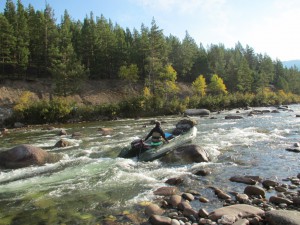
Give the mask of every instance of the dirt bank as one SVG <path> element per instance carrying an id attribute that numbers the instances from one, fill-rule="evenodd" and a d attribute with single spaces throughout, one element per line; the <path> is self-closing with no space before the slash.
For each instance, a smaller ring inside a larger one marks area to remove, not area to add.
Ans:
<path id="1" fill-rule="evenodd" d="M 75 100 L 78 104 L 89 104 L 94 105 L 104 103 L 112 103 L 121 101 L 125 97 L 129 95 L 128 87 L 122 81 L 118 80 L 103 80 L 99 81 L 88 81 L 83 85 L 81 93 L 67 97 L 71 100 Z M 36 99 L 48 99 L 52 91 L 51 81 L 49 80 L 22 81 L 19 80 L 5 80 L 0 83 L 0 107 L 11 107 L 17 102 L 24 91 L 29 91 L 33 93 Z M 140 87 L 138 85 L 130 90 L 131 94 L 135 94 L 140 91 Z"/>

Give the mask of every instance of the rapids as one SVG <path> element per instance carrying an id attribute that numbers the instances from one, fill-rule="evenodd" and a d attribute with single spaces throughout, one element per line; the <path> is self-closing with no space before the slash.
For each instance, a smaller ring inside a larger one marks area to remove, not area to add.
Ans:
<path id="1" fill-rule="evenodd" d="M 184 178 L 184 183 L 179 187 L 182 191 L 192 189 L 197 191 L 210 200 L 210 203 L 195 203 L 197 207 L 210 211 L 223 205 L 214 195 L 209 186 L 219 187 L 225 191 L 243 191 L 245 185 L 228 181 L 230 177 L 236 175 L 257 175 L 262 177 L 280 180 L 291 176 L 295 176 L 300 172 L 299 167 L 300 154 L 284 150 L 300 140 L 299 134 L 300 119 L 295 116 L 300 110 L 300 105 L 291 105 L 289 111 L 280 111 L 280 113 L 265 113 L 260 115 L 248 116 L 249 111 L 240 110 L 240 115 L 245 119 L 231 120 L 224 120 L 226 115 L 236 115 L 236 110 L 211 114 L 216 119 L 193 117 L 198 123 L 197 136 L 193 143 L 199 145 L 209 153 L 212 160 L 210 163 L 178 164 L 169 164 L 156 160 L 152 162 L 139 162 L 135 159 L 125 159 L 117 157 L 118 153 L 132 141 L 145 136 L 152 127 L 149 122 L 154 119 L 163 121 L 162 127 L 164 130 L 171 129 L 183 117 L 179 116 L 165 116 L 154 118 L 145 118 L 137 120 L 128 119 L 113 121 L 57 125 L 55 130 L 41 129 L 45 126 L 35 126 L 17 130 L 11 130 L 9 134 L 0 137 L 0 151 L 6 150 L 21 144 L 28 144 L 40 147 L 53 153 L 60 153 L 65 155 L 60 162 L 39 167 L 33 167 L 11 170 L 0 170 L 0 224 L 99 224 L 102 219 L 110 215 L 121 215 L 125 213 L 139 213 L 143 211 L 143 207 L 138 205 L 142 202 L 154 200 L 153 190 L 165 185 L 167 178 L 180 177 Z M 211 175 L 204 177 L 194 175 L 193 171 L 202 168 L 208 168 L 212 171 Z M 60 148 L 52 147 L 62 138 L 72 143 L 72 147 Z M 99 132 L 98 128 L 113 128 L 112 135 L 104 136 Z M 65 129 L 69 135 L 61 137 L 57 135 L 61 129 Z M 83 135 L 77 139 L 70 137 L 73 132 L 79 132 Z"/>

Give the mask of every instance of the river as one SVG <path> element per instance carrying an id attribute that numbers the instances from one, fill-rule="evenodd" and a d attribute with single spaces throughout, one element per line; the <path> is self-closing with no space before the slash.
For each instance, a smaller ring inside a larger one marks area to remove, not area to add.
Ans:
<path id="1" fill-rule="evenodd" d="M 208 163 L 181 164 L 177 163 L 164 163 L 159 160 L 151 162 L 138 162 L 134 159 L 117 158 L 118 153 L 132 141 L 145 136 L 153 126 L 147 126 L 151 120 L 156 119 L 164 122 L 161 127 L 166 130 L 172 128 L 183 117 L 177 116 L 166 116 L 154 118 L 145 118 L 136 120 L 130 119 L 59 125 L 53 130 L 42 129 L 42 125 L 20 130 L 14 130 L 0 138 L 0 150 L 6 150 L 21 144 L 29 144 L 40 147 L 50 152 L 64 154 L 63 159 L 57 163 L 49 164 L 39 167 L 33 167 L 11 170 L 0 170 L 0 225 L 5 224 L 100 224 L 103 219 L 115 219 L 125 223 L 125 214 L 142 214 L 143 208 L 140 203 L 154 200 L 157 196 L 153 196 L 153 191 L 162 186 L 168 186 L 165 182 L 168 178 L 177 177 L 183 177 L 184 183 L 179 187 L 182 191 L 193 188 L 211 201 L 207 203 L 195 203 L 198 208 L 204 208 L 209 211 L 222 206 L 209 187 L 214 186 L 228 192 L 233 191 L 243 192 L 245 185 L 228 181 L 230 177 L 236 175 L 255 175 L 280 181 L 285 178 L 295 176 L 300 172 L 299 167 L 300 154 L 284 150 L 300 140 L 300 118 L 295 117 L 300 111 L 300 105 L 289 105 L 290 110 L 277 113 L 265 113 L 260 115 L 248 116 L 249 111 L 240 110 L 239 114 L 235 110 L 212 114 L 215 119 L 195 117 L 198 129 L 197 136 L 193 143 L 199 145 L 208 152 L 212 160 Z M 62 138 L 72 143 L 72 147 L 60 148 L 53 148 L 54 144 Z M 201 168 L 211 169 L 212 174 L 204 177 L 194 175 L 193 171 Z M 98 128 L 113 128 L 112 135 L 103 136 Z M 225 115 L 241 115 L 244 119 L 230 120 L 225 120 Z M 63 137 L 57 136 L 61 129 L 65 129 L 69 135 Z M 76 140 L 70 135 L 75 132 L 79 132 L 83 135 Z M 271 107 L 257 109 L 275 109 Z"/>

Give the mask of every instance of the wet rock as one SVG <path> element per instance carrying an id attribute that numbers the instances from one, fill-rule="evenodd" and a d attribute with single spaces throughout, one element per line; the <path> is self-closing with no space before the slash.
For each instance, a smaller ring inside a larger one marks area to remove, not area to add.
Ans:
<path id="1" fill-rule="evenodd" d="M 98 131 L 99 131 L 101 135 L 106 136 L 107 135 L 111 135 L 113 131 L 113 129 L 111 128 L 99 128 Z"/>
<path id="2" fill-rule="evenodd" d="M 193 218 L 198 218 L 198 212 L 192 208 L 184 208 L 183 213 L 183 215 L 189 218 L 191 216 L 195 217 Z"/>
<path id="3" fill-rule="evenodd" d="M 67 135 L 67 131 L 63 129 L 61 129 L 58 134 L 60 136 Z"/>
<path id="4" fill-rule="evenodd" d="M 260 217 L 264 215 L 264 211 L 256 207 L 250 205 L 242 204 L 235 204 L 237 205 L 233 205 L 225 207 L 224 207 L 217 209 L 211 213 L 209 214 L 209 218 L 214 221 L 216 221 L 225 215 L 229 215 L 236 218 L 250 218 L 258 216 Z"/>
<path id="5" fill-rule="evenodd" d="M 165 183 L 166 183 L 170 185 L 175 185 L 175 186 L 183 183 L 183 179 L 181 178 L 172 178 L 168 179 Z"/>
<path id="6" fill-rule="evenodd" d="M 232 224 L 235 225 L 249 225 L 250 221 L 249 223 L 249 220 L 245 219 L 239 219 L 234 223 Z"/>
<path id="7" fill-rule="evenodd" d="M 183 198 L 189 201 L 193 201 L 195 198 L 192 194 L 188 193 L 184 193 L 182 194 L 182 198 Z"/>
<path id="8" fill-rule="evenodd" d="M 205 209 L 200 209 L 198 212 L 198 216 L 202 218 L 207 218 L 209 214 Z"/>
<path id="9" fill-rule="evenodd" d="M 272 196 L 269 198 L 269 202 L 275 204 L 279 204 L 284 203 L 289 205 L 294 203 L 290 200 L 286 198 L 276 196 Z"/>
<path id="10" fill-rule="evenodd" d="M 209 201 L 210 200 L 206 198 L 201 196 L 200 198 L 199 196 L 199 201 L 203 203 L 208 203 Z"/>
<path id="11" fill-rule="evenodd" d="M 153 225 L 172 225 L 172 219 L 168 217 L 157 215 L 153 215 L 149 218 L 149 222 Z"/>
<path id="12" fill-rule="evenodd" d="M 287 148 L 286 151 L 298 153 L 300 152 L 300 148 Z"/>
<path id="13" fill-rule="evenodd" d="M 282 186 L 276 186 L 275 189 L 277 192 L 286 192 L 287 190 L 288 189 Z"/>
<path id="14" fill-rule="evenodd" d="M 14 128 L 21 128 L 25 126 L 23 123 L 19 122 L 15 122 L 14 124 Z"/>
<path id="15" fill-rule="evenodd" d="M 228 115 L 224 117 L 226 118 L 224 119 L 243 119 L 244 117 L 236 115 Z"/>
<path id="16" fill-rule="evenodd" d="M 207 169 L 201 169 L 196 171 L 192 173 L 199 176 L 207 176 L 211 174 L 212 173 L 211 170 Z"/>
<path id="17" fill-rule="evenodd" d="M 297 142 L 296 144 L 295 142 L 293 146 L 296 147 L 300 147 L 300 144 Z"/>
<path id="18" fill-rule="evenodd" d="M 254 196 L 260 196 L 265 197 L 265 193 L 264 189 L 258 186 L 248 186 L 244 189 L 244 193 L 248 195 L 249 197 Z"/>
<path id="19" fill-rule="evenodd" d="M 245 194 L 237 194 L 236 196 L 236 200 L 241 203 L 245 203 L 249 201 L 249 196 Z"/>
<path id="20" fill-rule="evenodd" d="M 293 205 L 298 206 L 300 206 L 300 196 L 296 197 L 293 197 Z"/>
<path id="21" fill-rule="evenodd" d="M 266 212 L 265 218 L 269 225 L 300 225 L 300 212 L 296 211 L 288 210 L 274 210 Z"/>
<path id="22" fill-rule="evenodd" d="M 188 109 L 184 111 L 184 114 L 190 116 L 208 116 L 210 115 L 210 111 L 206 109 Z"/>
<path id="23" fill-rule="evenodd" d="M 198 146 L 193 144 L 191 145 L 187 145 L 176 148 L 175 150 L 171 152 L 163 158 L 163 161 L 170 162 L 178 162 L 189 163 L 198 162 L 196 163 L 204 162 L 208 162 L 209 160 L 209 155 L 205 150 Z"/>
<path id="24" fill-rule="evenodd" d="M 61 155 L 57 154 L 48 153 L 48 152 L 38 147 L 36 147 L 29 145 L 20 145 L 6 151 L 0 152 L 0 167 L 13 169 L 14 168 L 19 168 L 26 167 L 34 165 L 43 165 L 46 163 L 53 163 L 59 161 L 62 157 Z"/>
<path id="25" fill-rule="evenodd" d="M 235 221 L 239 218 L 234 215 L 223 215 L 218 221 L 219 224 L 227 225 L 231 225 L 231 224 L 235 223 Z"/>
<path id="26" fill-rule="evenodd" d="M 170 196 L 175 194 L 178 193 L 178 189 L 175 187 L 163 187 L 159 188 L 156 190 L 154 192 L 155 195 Z"/>
<path id="27" fill-rule="evenodd" d="M 173 195 L 169 198 L 168 203 L 168 204 L 175 208 L 177 208 L 177 207 L 182 201 L 182 197 L 179 195 Z"/>
<path id="28" fill-rule="evenodd" d="M 278 182 L 271 180 L 264 180 L 262 183 L 263 187 L 267 189 L 270 189 L 272 187 L 278 186 Z"/>
<path id="29" fill-rule="evenodd" d="M 72 138 L 80 138 L 82 135 L 82 133 L 80 132 L 75 132 L 72 134 Z"/>
<path id="30" fill-rule="evenodd" d="M 66 147 L 71 146 L 73 145 L 69 142 L 63 139 L 60 140 L 53 146 L 58 148 L 62 147 Z"/>
<path id="31" fill-rule="evenodd" d="M 188 201 L 182 201 L 182 202 L 178 204 L 178 209 L 182 210 L 182 211 L 187 208 L 192 208 L 192 207 Z"/>
<path id="32" fill-rule="evenodd" d="M 161 207 L 156 204 L 151 204 L 147 206 L 145 210 L 145 214 L 148 216 L 155 215 L 161 215 L 165 212 Z"/>
<path id="33" fill-rule="evenodd" d="M 256 181 L 249 177 L 241 176 L 234 176 L 230 178 L 230 181 L 235 182 L 247 184 L 252 185 L 256 184 Z"/>

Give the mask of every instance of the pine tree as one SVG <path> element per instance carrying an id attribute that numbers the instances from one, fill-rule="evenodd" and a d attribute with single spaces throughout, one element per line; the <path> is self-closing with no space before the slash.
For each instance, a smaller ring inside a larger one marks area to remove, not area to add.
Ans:
<path id="1" fill-rule="evenodd" d="M 59 95 L 67 96 L 67 95 L 78 92 L 80 89 L 82 82 L 86 77 L 85 69 L 81 64 L 77 58 L 73 48 L 72 43 L 71 20 L 66 10 L 64 16 L 59 29 L 60 41 L 55 55 L 52 59 L 52 63 L 51 70 L 55 80 L 55 92 Z"/>
<path id="2" fill-rule="evenodd" d="M 0 63 L 2 64 L 2 68 L 1 73 L 4 74 L 9 72 L 9 68 L 13 68 L 14 64 L 14 55 L 13 55 L 15 47 L 15 40 L 16 40 L 13 34 L 13 28 L 9 23 L 5 16 L 2 14 L 0 14 Z"/>

